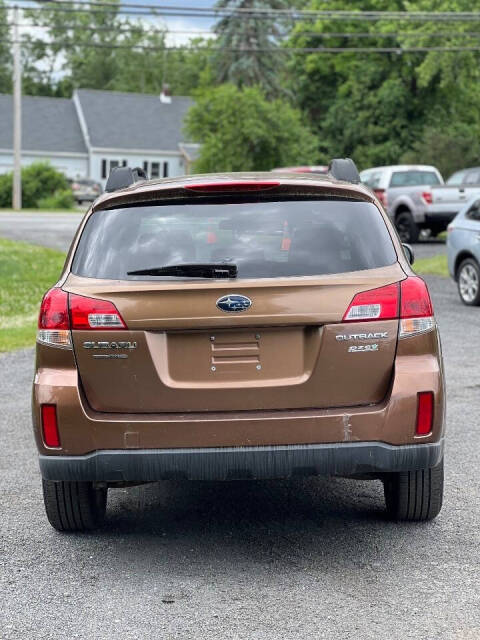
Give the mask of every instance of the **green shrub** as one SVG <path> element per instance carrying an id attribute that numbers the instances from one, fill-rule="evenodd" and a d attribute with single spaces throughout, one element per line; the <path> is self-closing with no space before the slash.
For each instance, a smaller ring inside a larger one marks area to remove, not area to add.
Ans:
<path id="1" fill-rule="evenodd" d="M 25 208 L 35 208 L 39 206 L 39 200 L 53 196 L 57 192 L 64 192 L 69 190 L 68 181 L 64 175 L 46 162 L 38 162 L 22 168 L 22 206 Z M 13 173 L 0 175 L 0 207 L 9 208 L 12 204 L 12 193 Z"/>
<path id="2" fill-rule="evenodd" d="M 71 190 L 67 189 L 68 190 L 62 190 L 56 191 L 53 195 L 47 196 L 38 200 L 37 206 L 41 209 L 73 209 L 75 205 L 75 201 Z"/>

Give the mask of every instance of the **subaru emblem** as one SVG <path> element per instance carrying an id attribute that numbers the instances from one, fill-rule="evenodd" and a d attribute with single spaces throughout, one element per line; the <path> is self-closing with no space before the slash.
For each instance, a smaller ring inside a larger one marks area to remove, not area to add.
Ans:
<path id="1" fill-rule="evenodd" d="M 225 312 L 229 313 L 242 312 L 246 310 L 252 306 L 252 301 L 247 297 L 242 295 L 234 294 L 228 294 L 230 295 L 223 296 L 217 300 L 216 305 L 219 309 Z"/>

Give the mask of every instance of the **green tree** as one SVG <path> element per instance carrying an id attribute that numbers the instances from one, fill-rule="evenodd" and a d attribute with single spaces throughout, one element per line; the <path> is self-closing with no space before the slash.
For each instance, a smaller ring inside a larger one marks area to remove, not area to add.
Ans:
<path id="1" fill-rule="evenodd" d="M 215 57 L 215 64 L 218 82 L 228 82 L 240 87 L 258 85 L 270 94 L 278 94 L 282 89 L 280 82 L 284 66 L 284 55 L 279 49 L 279 44 L 284 34 L 285 22 L 276 18 L 254 15 L 241 17 L 232 13 L 220 18 L 214 29 L 218 36 L 217 43 L 219 51 Z M 218 0 L 216 8 L 232 10 L 239 9 L 268 10 L 289 9 L 291 4 L 286 0 Z"/>
<path id="2" fill-rule="evenodd" d="M 8 18 L 8 14 L 4 0 L 0 0 L 0 93 L 10 93 L 12 85 L 11 79 L 12 75 L 11 53 L 10 32 Z"/>
<path id="3" fill-rule="evenodd" d="M 247 87 L 242 89 L 228 84 L 203 92 L 187 115 L 186 130 L 192 140 L 202 143 L 200 158 L 195 165 L 196 171 L 202 172 L 268 170 L 278 166 L 315 163 L 317 159 L 316 141 L 299 110 L 294 108 L 287 102 L 281 99 L 269 100 L 263 90 L 258 87 Z"/>
<path id="4" fill-rule="evenodd" d="M 480 67 L 478 52 L 429 52 L 401 53 L 402 49 L 414 47 L 464 46 L 470 42 L 464 32 L 480 32 L 480 24 L 473 22 L 443 22 L 383 19 L 371 21 L 348 18 L 342 20 L 324 19 L 296 26 L 287 46 L 295 47 L 346 47 L 346 53 L 328 54 L 313 53 L 308 55 L 293 54 L 290 59 L 292 87 L 301 107 L 308 113 L 320 140 L 320 150 L 328 157 L 344 155 L 353 157 L 361 167 L 398 162 L 405 153 L 415 148 L 420 151 L 418 144 L 432 130 L 441 132 L 455 123 L 469 125 L 473 138 L 479 134 Z M 328 10 L 432 11 L 432 0 L 354 0 L 331 0 Z M 472 5 L 466 0 L 437 0 L 434 11 L 470 11 Z M 389 47 L 397 49 L 391 53 L 357 53 L 347 51 L 351 47 Z M 319 10 L 326 8 L 321 0 L 311 0 L 307 8 Z M 348 37 L 337 34 L 348 33 Z"/>
<path id="5" fill-rule="evenodd" d="M 25 89 L 27 93 L 70 96 L 75 88 L 86 88 L 148 93 L 160 93 L 163 84 L 168 83 L 174 95 L 190 95 L 197 87 L 206 86 L 211 81 L 209 41 L 197 39 L 180 51 L 167 51 L 166 32 L 145 21 L 137 20 L 127 20 L 118 14 L 119 0 L 113 0 L 108 10 L 99 8 L 92 12 L 65 13 L 46 8 L 39 12 L 30 10 L 29 18 L 46 30 L 47 36 L 36 37 L 30 36 L 25 55 Z"/>

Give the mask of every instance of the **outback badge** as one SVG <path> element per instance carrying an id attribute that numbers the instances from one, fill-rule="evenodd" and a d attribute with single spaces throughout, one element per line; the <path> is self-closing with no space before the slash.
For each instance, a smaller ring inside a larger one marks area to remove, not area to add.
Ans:
<path id="1" fill-rule="evenodd" d="M 245 311 L 251 307 L 252 301 L 247 297 L 242 295 L 236 294 L 227 294 L 229 295 L 223 296 L 216 301 L 216 306 L 222 311 L 229 313 L 234 313 L 241 312 Z"/>

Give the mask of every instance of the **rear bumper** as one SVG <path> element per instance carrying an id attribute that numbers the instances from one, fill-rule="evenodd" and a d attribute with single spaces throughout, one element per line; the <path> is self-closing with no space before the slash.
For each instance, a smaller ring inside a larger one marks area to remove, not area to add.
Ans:
<path id="1" fill-rule="evenodd" d="M 50 456 L 40 455 L 40 470 L 45 479 L 59 481 L 132 482 L 153 481 L 172 478 L 184 478 L 194 480 L 224 480 L 242 478 L 260 479 L 315 475 L 354 475 L 358 474 L 394 472 L 427 468 L 437 465 L 443 456 L 444 439 L 439 442 L 396 446 L 378 442 L 366 442 L 276 446 L 199 448 L 141 450 L 108 450 L 98 451 L 82 456 Z"/>

